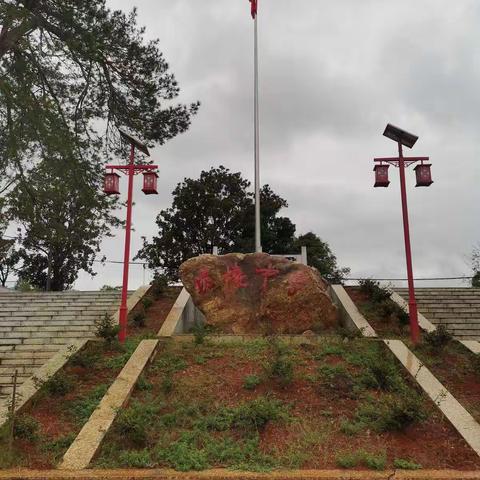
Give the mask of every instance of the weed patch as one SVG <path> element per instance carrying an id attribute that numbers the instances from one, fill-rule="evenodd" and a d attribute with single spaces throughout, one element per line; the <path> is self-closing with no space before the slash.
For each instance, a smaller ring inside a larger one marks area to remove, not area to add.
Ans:
<path id="1" fill-rule="evenodd" d="M 253 390 L 261 383 L 261 379 L 259 376 L 255 375 L 247 375 L 244 380 L 243 387 L 248 390 Z"/>

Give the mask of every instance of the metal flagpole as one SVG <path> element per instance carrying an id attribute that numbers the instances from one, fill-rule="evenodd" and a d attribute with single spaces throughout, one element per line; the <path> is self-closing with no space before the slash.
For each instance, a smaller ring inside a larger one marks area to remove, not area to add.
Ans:
<path id="1" fill-rule="evenodd" d="M 254 25 L 254 144 L 255 182 L 255 252 L 262 252 L 261 239 L 260 208 L 260 177 L 259 154 L 259 119 L 258 96 L 258 42 L 257 19 L 258 14 L 255 10 Z"/>

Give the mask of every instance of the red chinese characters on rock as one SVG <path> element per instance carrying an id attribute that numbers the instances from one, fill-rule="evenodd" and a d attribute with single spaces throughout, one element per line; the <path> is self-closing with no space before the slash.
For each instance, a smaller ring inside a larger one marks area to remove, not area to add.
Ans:
<path id="1" fill-rule="evenodd" d="M 288 280 L 288 284 L 287 293 L 289 296 L 293 296 L 304 288 L 307 284 L 309 279 L 307 275 L 304 271 L 297 271 L 290 276 Z"/>
<path id="2" fill-rule="evenodd" d="M 238 265 L 232 267 L 228 267 L 226 272 L 223 275 L 224 286 L 224 290 L 227 295 L 230 295 L 240 288 L 246 288 L 248 285 L 247 278 L 246 276 Z"/>
<path id="3" fill-rule="evenodd" d="M 257 274 L 263 277 L 262 291 L 265 292 L 268 286 L 268 280 L 276 276 L 280 273 L 277 269 L 271 267 L 271 264 L 269 267 L 265 268 L 256 268 L 255 271 Z"/>
<path id="4" fill-rule="evenodd" d="M 214 286 L 214 283 L 210 276 L 207 268 L 202 268 L 199 273 L 194 282 L 195 290 L 200 294 L 204 294 L 211 290 Z"/>

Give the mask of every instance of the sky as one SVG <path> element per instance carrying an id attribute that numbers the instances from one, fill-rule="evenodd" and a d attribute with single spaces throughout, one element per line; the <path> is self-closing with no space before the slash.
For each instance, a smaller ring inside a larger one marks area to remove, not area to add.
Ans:
<path id="1" fill-rule="evenodd" d="M 434 183 L 428 188 L 416 188 L 412 167 L 406 173 L 414 269 L 416 278 L 470 274 L 468 257 L 479 242 L 480 166 L 480 2 L 476 0 L 403 0 L 399 2 L 380 0 L 259 0 L 260 179 L 288 201 L 289 207 L 282 212 L 296 224 L 298 234 L 313 231 L 330 244 L 341 266 L 351 267 L 351 277 L 402 278 L 406 276 L 398 170 L 390 167 L 390 188 L 374 188 L 373 157 L 396 155 L 396 144 L 381 135 L 388 122 L 419 135 L 418 143 L 404 154 L 430 156 Z M 182 89 L 178 101 L 185 103 L 198 100 L 202 103 L 189 131 L 152 150 L 152 158 L 160 167 L 159 196 L 143 196 L 140 183 L 135 184 L 134 231 L 132 237 L 132 255 L 140 249 L 142 235 L 148 239 L 157 233 L 155 219 L 159 211 L 170 206 L 176 183 L 221 164 L 253 181 L 253 27 L 248 0 L 106 0 L 111 8 L 127 11 L 137 6 L 139 24 L 146 27 L 146 39 L 159 38 L 161 49 Z M 81 274 L 74 287 L 81 290 L 121 284 L 121 265 L 97 266 L 97 277 Z M 120 230 L 102 244 L 102 252 L 109 260 L 122 260 L 124 231 Z M 144 282 L 142 266 L 131 266 L 130 287 L 135 288 Z M 126 180 L 122 177 L 121 191 L 126 194 Z M 145 281 L 150 280 L 150 272 L 145 271 Z"/>

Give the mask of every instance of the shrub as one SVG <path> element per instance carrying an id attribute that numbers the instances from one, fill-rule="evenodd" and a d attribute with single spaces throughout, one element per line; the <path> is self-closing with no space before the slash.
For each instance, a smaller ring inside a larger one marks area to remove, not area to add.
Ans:
<path id="1" fill-rule="evenodd" d="M 271 361 L 266 365 L 267 374 L 269 377 L 277 380 L 281 386 L 285 387 L 293 381 L 294 371 L 294 365 L 291 357 L 292 355 L 291 351 L 288 345 L 287 345 L 274 339 L 271 343 L 272 357 Z"/>
<path id="2" fill-rule="evenodd" d="M 410 460 L 398 458 L 399 459 L 394 459 L 394 460 L 393 464 L 395 468 L 407 470 L 412 470 L 421 469 L 422 465 L 416 463 Z"/>
<path id="3" fill-rule="evenodd" d="M 362 404 L 356 413 L 357 419 L 362 424 L 371 426 L 375 430 L 380 432 L 391 431 L 401 431 L 413 424 L 425 419 L 426 415 L 423 408 L 421 397 L 411 389 L 406 389 L 399 394 L 394 395 L 390 394 L 385 395 L 374 403 L 373 401 Z"/>
<path id="4" fill-rule="evenodd" d="M 153 304 L 153 300 L 149 297 L 143 297 L 142 300 L 142 305 L 145 310 L 148 310 Z"/>
<path id="5" fill-rule="evenodd" d="M 165 447 L 156 449 L 154 454 L 156 459 L 160 462 L 165 463 L 176 470 L 183 471 L 197 471 L 206 469 L 210 466 L 208 462 L 207 453 L 204 451 L 197 448 L 195 444 L 195 438 L 192 433 L 184 432 L 178 440 Z"/>
<path id="6" fill-rule="evenodd" d="M 98 354 L 88 351 L 82 350 L 77 353 L 70 359 L 70 363 L 72 366 L 76 366 L 90 369 L 94 368 L 99 360 Z"/>
<path id="7" fill-rule="evenodd" d="M 173 376 L 171 372 L 168 372 L 162 379 L 160 384 L 160 388 L 163 393 L 167 395 L 168 394 L 173 390 L 174 384 L 173 380 Z"/>
<path id="8" fill-rule="evenodd" d="M 145 312 L 142 308 L 142 310 L 135 312 L 132 317 L 132 321 L 134 325 L 138 328 L 141 328 L 145 326 L 145 322 L 146 318 Z"/>
<path id="9" fill-rule="evenodd" d="M 64 396 L 68 393 L 73 390 L 74 384 L 71 378 L 63 372 L 60 371 L 52 377 L 51 377 L 43 383 L 43 387 L 50 395 L 59 397 Z"/>
<path id="10" fill-rule="evenodd" d="M 14 438 L 27 440 L 33 442 L 38 440 L 38 434 L 40 425 L 37 420 L 33 417 L 26 414 L 22 414 L 15 417 L 13 430 Z"/>
<path id="11" fill-rule="evenodd" d="M 247 375 L 244 379 L 243 387 L 248 390 L 254 390 L 261 382 L 261 380 L 259 376 L 255 375 Z"/>
<path id="12" fill-rule="evenodd" d="M 71 404 L 69 408 L 72 416 L 78 424 L 82 424 L 86 422 L 98 405 L 108 389 L 108 385 L 98 385 L 94 390 L 89 393 L 86 397 L 78 399 Z"/>
<path id="13" fill-rule="evenodd" d="M 105 340 L 107 344 L 111 344 L 116 338 L 119 331 L 119 325 L 114 323 L 112 315 L 105 313 L 105 315 L 95 322 L 95 332 L 96 336 Z"/>
<path id="14" fill-rule="evenodd" d="M 386 289 L 380 286 L 379 282 L 371 279 L 364 279 L 359 281 L 360 291 L 365 294 L 375 303 L 381 303 L 390 298 L 390 292 Z"/>
<path id="15" fill-rule="evenodd" d="M 430 332 L 425 333 L 423 337 L 425 344 L 433 350 L 442 350 L 451 342 L 453 338 L 452 334 L 448 331 L 444 325 L 439 325 L 436 329 Z"/>
<path id="16" fill-rule="evenodd" d="M 335 396 L 350 397 L 355 394 L 353 390 L 354 384 L 354 380 L 350 373 L 341 365 L 334 365 L 324 364 L 319 367 L 318 372 L 318 383 L 320 388 L 328 391 Z"/>
<path id="17" fill-rule="evenodd" d="M 166 276 L 162 275 L 156 275 L 154 279 L 151 283 L 151 287 L 150 292 L 154 297 L 154 298 L 158 298 L 162 296 L 166 291 L 168 287 L 168 279 Z"/>
<path id="18" fill-rule="evenodd" d="M 191 332 L 193 333 L 194 337 L 194 343 L 197 345 L 203 344 L 207 335 L 208 332 L 203 323 L 197 323 L 192 327 Z"/>
<path id="19" fill-rule="evenodd" d="M 345 452 L 337 455 L 336 460 L 337 465 L 343 468 L 352 468 L 362 464 L 367 467 L 371 469 L 378 470 L 382 470 L 385 468 L 387 460 L 385 452 L 375 453 L 370 453 L 363 450 L 359 450 L 352 452 Z"/>
<path id="20" fill-rule="evenodd" d="M 155 466 L 151 459 L 149 450 L 144 449 L 139 451 L 123 451 L 119 454 L 118 458 L 118 462 L 121 467 L 142 468 L 149 468 Z"/>
<path id="21" fill-rule="evenodd" d="M 151 408 L 137 402 L 133 402 L 129 407 L 121 411 L 115 423 L 115 430 L 120 436 L 124 437 L 133 444 L 138 447 L 144 447 L 147 443 L 147 434 L 148 428 L 152 421 L 152 417 L 154 413 Z"/>

